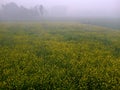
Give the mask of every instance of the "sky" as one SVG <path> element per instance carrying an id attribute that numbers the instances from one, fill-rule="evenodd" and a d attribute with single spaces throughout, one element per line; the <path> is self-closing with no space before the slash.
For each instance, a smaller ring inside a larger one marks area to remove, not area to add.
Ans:
<path id="1" fill-rule="evenodd" d="M 36 6 L 34 5 L 39 5 L 41 4 L 49 10 L 51 8 L 57 6 L 59 6 L 67 8 L 68 17 L 69 16 L 94 16 L 92 17 L 96 16 L 111 17 L 120 17 L 120 0 L 0 0 L 0 5 L 5 4 L 11 2 L 15 2 L 18 6 L 22 6 L 20 5 L 27 7 L 25 8 L 30 8 Z"/>

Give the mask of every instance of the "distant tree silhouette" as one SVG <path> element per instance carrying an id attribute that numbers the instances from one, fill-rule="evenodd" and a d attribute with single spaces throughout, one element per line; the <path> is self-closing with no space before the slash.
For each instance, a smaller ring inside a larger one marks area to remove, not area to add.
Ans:
<path id="1" fill-rule="evenodd" d="M 5 5 L 2 5 L 2 10 L 0 10 L 0 20 L 41 20 L 39 19 L 43 17 L 40 17 L 44 15 L 44 9 L 43 5 L 40 5 L 37 9 L 37 6 L 34 7 L 30 9 L 28 9 L 22 6 L 20 7 L 16 5 L 18 4 L 16 4 L 12 2 Z"/>
<path id="2" fill-rule="evenodd" d="M 39 9 L 40 11 L 40 13 L 43 17 L 44 11 L 43 5 L 40 5 Z"/>

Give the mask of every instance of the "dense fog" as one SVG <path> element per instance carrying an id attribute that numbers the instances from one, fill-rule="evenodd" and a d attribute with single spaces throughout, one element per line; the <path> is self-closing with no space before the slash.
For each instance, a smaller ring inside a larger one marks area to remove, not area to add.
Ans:
<path id="1" fill-rule="evenodd" d="M 21 0 L 0 0 L 0 20 L 39 20 L 45 18 L 53 18 L 51 17 L 58 18 L 119 18 L 120 16 L 120 1 L 118 0 L 70 0 L 72 1 L 66 0 L 37 0 L 35 1 L 31 0 L 27 1 Z"/>

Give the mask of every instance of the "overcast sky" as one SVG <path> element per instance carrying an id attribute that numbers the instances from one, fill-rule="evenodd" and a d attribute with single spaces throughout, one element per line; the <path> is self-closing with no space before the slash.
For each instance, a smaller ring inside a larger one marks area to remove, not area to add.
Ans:
<path id="1" fill-rule="evenodd" d="M 40 5 L 41 4 L 47 8 L 51 8 L 55 6 L 63 6 L 67 8 L 69 14 L 74 15 L 72 16 L 76 15 L 80 16 L 78 15 L 98 16 L 102 16 L 115 17 L 119 17 L 120 13 L 120 0 L 0 0 L 0 5 L 5 4 L 10 2 L 14 2 L 18 5 L 20 5 L 18 6 L 22 5 L 28 8 L 33 7 L 36 5 Z"/>

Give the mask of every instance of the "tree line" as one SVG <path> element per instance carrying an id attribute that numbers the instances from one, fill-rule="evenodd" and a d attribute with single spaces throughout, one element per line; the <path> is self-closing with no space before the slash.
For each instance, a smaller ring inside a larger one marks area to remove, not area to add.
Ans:
<path id="1" fill-rule="evenodd" d="M 39 5 L 29 9 L 24 7 L 25 6 L 19 6 L 16 4 L 12 2 L 5 5 L 2 5 L 2 9 L 0 11 L 0 20 L 39 20 L 44 16 L 45 10 L 44 6 L 43 5 Z"/>

